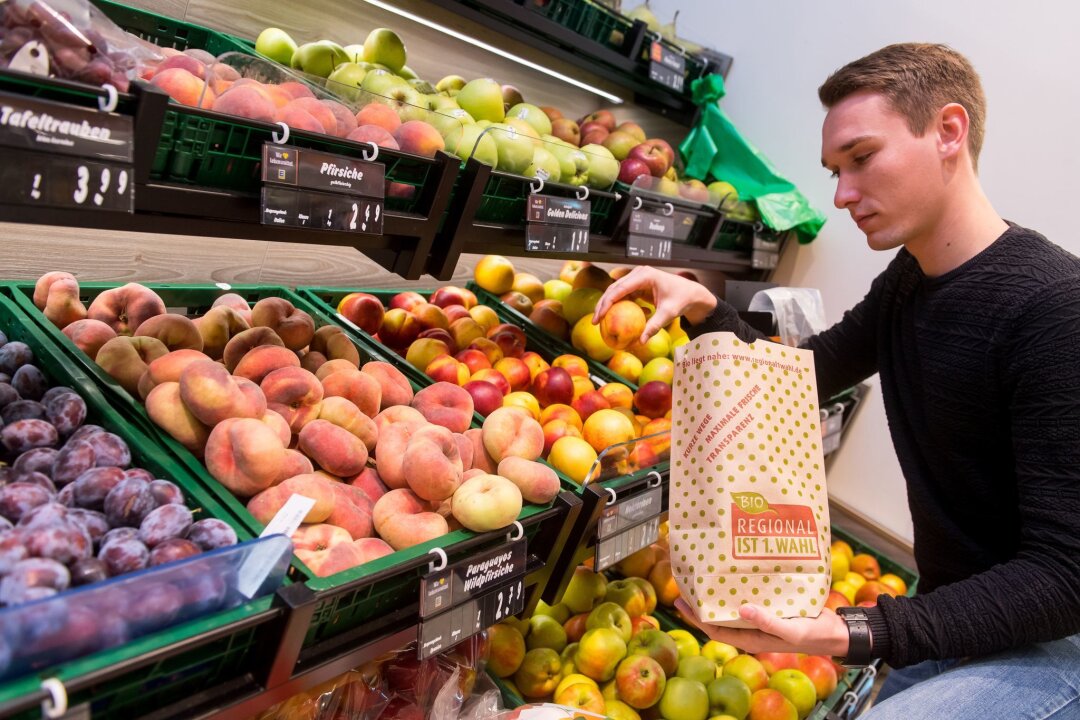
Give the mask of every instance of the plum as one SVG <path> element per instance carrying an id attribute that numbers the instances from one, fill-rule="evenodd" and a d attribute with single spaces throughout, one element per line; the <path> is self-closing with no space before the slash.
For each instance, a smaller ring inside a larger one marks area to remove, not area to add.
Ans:
<path id="1" fill-rule="evenodd" d="M 11 341 L 0 347 L 0 371 L 13 376 L 19 368 L 33 362 L 33 353 L 27 345 L 21 342 L 15 341 Z"/>
<path id="2" fill-rule="evenodd" d="M 40 472 L 24 472 L 22 473 L 17 473 L 11 478 L 12 482 L 22 482 L 37 485 L 49 491 L 51 495 L 56 495 L 56 488 L 54 484 L 47 475 Z"/>
<path id="3" fill-rule="evenodd" d="M 58 434 L 56 428 L 46 421 L 37 419 L 22 419 L 6 425 L 0 432 L 0 440 L 10 453 L 19 454 L 38 447 L 54 447 L 58 441 Z"/>
<path id="4" fill-rule="evenodd" d="M 18 393 L 11 385 L 6 382 L 0 383 L 0 410 L 8 405 L 21 399 Z"/>
<path id="5" fill-rule="evenodd" d="M 132 478 L 124 477 L 107 495 L 104 502 L 104 511 L 109 524 L 114 527 L 127 526 L 138 527 L 149 513 L 157 507 L 157 503 L 151 491 L 150 483 L 140 478 Z"/>
<path id="6" fill-rule="evenodd" d="M 66 565 L 83 558 L 93 556 L 93 543 L 87 531 L 76 522 L 64 522 L 27 528 L 25 533 L 27 549 L 32 556 L 51 559 Z"/>
<path id="7" fill-rule="evenodd" d="M 149 549 L 136 538 L 118 539 L 104 543 L 97 557 L 104 562 L 111 577 L 143 569 L 147 566 L 149 558 Z"/>
<path id="8" fill-rule="evenodd" d="M 57 485 L 62 486 L 72 483 L 85 472 L 95 467 L 95 452 L 93 446 L 86 439 L 75 439 L 73 435 L 58 452 L 51 472 L 52 478 Z"/>
<path id="9" fill-rule="evenodd" d="M 11 385 L 23 399 L 39 401 L 49 388 L 49 383 L 47 378 L 36 366 L 28 364 L 19 368 L 12 376 Z"/>
<path id="10" fill-rule="evenodd" d="M 84 424 L 73 433 L 69 439 L 69 442 L 78 439 L 88 438 L 89 436 L 106 432 L 103 428 L 97 425 L 91 424 Z"/>
<path id="11" fill-rule="evenodd" d="M 142 522 L 139 529 L 139 539 L 149 547 L 152 548 L 168 539 L 183 537 L 193 522 L 193 517 L 191 511 L 183 505 L 175 504 L 167 504 L 159 507 L 148 514 Z"/>
<path id="12" fill-rule="evenodd" d="M 85 420 L 87 413 L 87 407 L 82 397 L 73 393 L 66 393 L 55 396 L 44 404 L 47 420 L 54 425 L 61 436 L 71 435 Z"/>
<path id="13" fill-rule="evenodd" d="M 182 538 L 175 537 L 162 541 L 151 550 L 149 563 L 151 567 L 197 555 L 202 552 L 201 547 L 192 541 Z"/>
<path id="14" fill-rule="evenodd" d="M 69 483 L 69 484 L 61 488 L 58 492 L 55 498 L 55 501 L 70 508 L 75 508 L 74 491 L 74 487 L 73 483 Z"/>
<path id="15" fill-rule="evenodd" d="M 20 399 L 10 403 L 0 410 L 0 417 L 6 425 L 24 419 L 33 419 L 44 420 L 47 416 L 44 405 L 36 401 Z"/>
<path id="16" fill-rule="evenodd" d="M 11 466 L 17 473 L 26 472 L 40 472 L 49 476 L 52 474 L 52 467 L 59 452 L 54 448 L 47 448 L 43 447 L 33 449 L 21 454 Z"/>
<path id="17" fill-rule="evenodd" d="M 19 528 L 30 528 L 67 522 L 70 509 L 59 503 L 52 501 L 35 507 L 24 514 L 17 523 Z"/>
<path id="18" fill-rule="evenodd" d="M 74 482 L 74 496 L 77 506 L 93 510 L 102 510 L 105 499 L 109 492 L 124 479 L 123 471 L 116 467 L 95 467 L 81 474 Z"/>
<path id="19" fill-rule="evenodd" d="M 7 575 L 17 563 L 29 557 L 29 553 L 23 542 L 22 534 L 18 532 L 7 531 L 0 535 L 0 575 Z"/>
<path id="20" fill-rule="evenodd" d="M 151 490 L 159 506 L 170 504 L 184 504 L 184 497 L 182 492 L 179 487 L 170 481 L 160 479 L 156 479 L 151 482 Z"/>
<path id="21" fill-rule="evenodd" d="M 138 532 L 137 528 L 127 527 L 121 527 L 109 530 L 105 533 L 100 542 L 98 547 L 102 550 L 110 543 L 117 540 L 138 539 Z"/>
<path id="22" fill-rule="evenodd" d="M 145 631 L 160 627 L 173 621 L 179 614 L 182 608 L 182 601 L 172 586 L 166 583 L 157 583 L 141 589 L 137 594 L 130 599 L 124 616 L 127 622 L 137 631 Z"/>
<path id="23" fill-rule="evenodd" d="M 110 526 L 104 514 L 100 512 L 79 508 L 72 508 L 68 514 L 68 520 L 77 523 L 87 532 L 95 546 L 99 546 L 105 534 L 110 531 Z"/>
<path id="24" fill-rule="evenodd" d="M 185 608 L 191 614 L 199 614 L 206 613 L 222 608 L 228 596 L 230 585 L 222 575 L 199 572 L 198 575 L 175 585 L 181 594 Z"/>
<path id="25" fill-rule="evenodd" d="M 90 557 L 75 561 L 70 567 L 71 581 L 73 586 L 85 585 L 102 581 L 108 579 L 109 575 L 107 566 L 101 559 L 94 557 Z"/>
<path id="26" fill-rule="evenodd" d="M 93 433 L 88 439 L 95 451 L 97 467 L 108 467 L 127 468 L 131 463 L 131 454 L 129 448 L 122 438 L 108 432 Z"/>
<path id="27" fill-rule="evenodd" d="M 2 533 L 10 530 L 15 526 L 6 518 L 0 516 L 0 533 Z"/>
<path id="28" fill-rule="evenodd" d="M 0 488 L 0 514 L 15 524 L 28 512 L 34 508 L 49 502 L 53 497 L 46 489 L 34 484 L 15 482 Z"/>
<path id="29" fill-rule="evenodd" d="M 65 386 L 58 385 L 48 389 L 39 400 L 43 404 L 47 404 L 47 402 L 55 396 L 67 393 L 77 394 L 72 388 Z"/>
<path id="30" fill-rule="evenodd" d="M 64 565 L 54 560 L 45 558 L 29 558 L 16 563 L 8 574 L 0 582 L 0 603 L 8 605 L 26 601 L 25 591 L 29 588 L 48 588 L 57 593 L 68 588 L 70 584 L 70 573 Z"/>
<path id="31" fill-rule="evenodd" d="M 204 550 L 209 551 L 220 548 L 234 545 L 239 541 L 233 528 L 223 521 L 213 518 L 207 518 L 193 523 L 187 532 L 186 537 Z"/>
<path id="32" fill-rule="evenodd" d="M 3 347 L 8 341 L 6 334 L 1 331 L 0 332 L 0 347 Z"/>
<path id="33" fill-rule="evenodd" d="M 148 483 L 152 482 L 155 479 L 153 474 L 146 470 L 141 468 L 131 468 L 124 471 L 125 478 L 136 478 L 141 479 Z"/>

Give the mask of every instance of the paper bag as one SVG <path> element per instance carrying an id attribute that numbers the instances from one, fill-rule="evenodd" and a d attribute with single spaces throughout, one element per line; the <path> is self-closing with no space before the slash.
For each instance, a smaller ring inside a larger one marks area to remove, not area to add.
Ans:
<path id="1" fill-rule="evenodd" d="M 731 333 L 711 333 L 678 347 L 675 358 L 668 539 L 673 572 L 682 596 L 705 623 L 747 628 L 736 612 L 741 604 L 754 603 L 781 617 L 816 617 L 824 606 L 830 583 L 829 520 L 813 353 L 761 340 L 748 345 Z"/>

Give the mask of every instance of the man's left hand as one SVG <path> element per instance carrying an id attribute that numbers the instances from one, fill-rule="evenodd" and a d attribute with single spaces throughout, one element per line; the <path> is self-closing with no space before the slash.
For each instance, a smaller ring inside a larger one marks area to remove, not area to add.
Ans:
<path id="1" fill-rule="evenodd" d="M 735 629 L 706 624 L 699 620 L 685 600 L 679 599 L 675 605 L 684 620 L 698 628 L 712 639 L 732 645 L 748 653 L 755 654 L 761 652 L 799 652 L 815 655 L 842 657 L 848 655 L 849 633 L 846 622 L 831 610 L 824 609 L 817 618 L 781 618 L 762 607 L 749 604 L 742 605 L 739 609 L 740 618 L 756 629 Z"/>

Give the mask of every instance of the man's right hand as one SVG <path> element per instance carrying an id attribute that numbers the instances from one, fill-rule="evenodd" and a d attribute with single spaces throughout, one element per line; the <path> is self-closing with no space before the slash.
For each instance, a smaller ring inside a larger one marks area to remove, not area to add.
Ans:
<path id="1" fill-rule="evenodd" d="M 640 340 L 643 344 L 659 330 L 668 325 L 675 317 L 683 316 L 692 324 L 697 324 L 710 315 L 716 309 L 717 299 L 709 290 L 699 283 L 677 275 L 648 266 L 639 266 L 609 286 L 597 304 L 592 319 L 593 324 L 598 324 L 602 316 L 618 301 L 639 290 L 647 289 L 651 291 L 656 310 L 649 318 Z"/>

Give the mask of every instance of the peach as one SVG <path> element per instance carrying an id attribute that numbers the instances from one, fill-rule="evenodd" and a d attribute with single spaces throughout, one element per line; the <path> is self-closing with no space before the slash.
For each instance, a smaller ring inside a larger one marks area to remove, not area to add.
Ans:
<path id="1" fill-rule="evenodd" d="M 582 358 L 576 355 L 570 354 L 564 354 L 554 359 L 552 363 L 552 367 L 560 367 L 564 369 L 572 375 L 587 378 L 589 377 L 589 370 L 588 363 Z"/>
<path id="2" fill-rule="evenodd" d="M 603 395 L 597 391 L 589 391 L 584 393 L 572 402 L 572 406 L 584 423 L 596 412 L 610 409 L 611 405 Z"/>
<path id="3" fill-rule="evenodd" d="M 538 277 L 532 274 L 524 272 L 516 272 L 514 276 L 513 283 L 511 290 L 518 292 L 524 295 L 533 303 L 543 300 L 545 296 L 544 292 L 543 283 Z"/>
<path id="4" fill-rule="evenodd" d="M 483 432 L 481 428 L 476 428 L 465 431 L 464 436 L 469 440 L 473 447 L 472 468 L 477 469 L 485 473 L 494 474 L 497 470 L 498 462 L 492 457 L 485 447 L 483 441 Z"/>
<path id="5" fill-rule="evenodd" d="M 485 334 L 492 328 L 498 325 L 500 321 L 495 311 L 491 308 L 485 305 L 476 305 L 468 309 L 469 314 L 480 326 L 484 328 Z"/>
<path id="6" fill-rule="evenodd" d="M 470 376 L 481 370 L 490 368 L 492 367 L 486 355 L 479 350 L 470 348 L 461 351 L 455 354 L 454 358 L 463 363 L 469 368 Z"/>
<path id="7" fill-rule="evenodd" d="M 540 421 L 542 425 L 557 419 L 563 420 L 580 430 L 582 426 L 582 420 L 576 411 L 570 405 L 564 404 L 554 404 L 544 408 L 541 414 Z"/>
<path id="8" fill-rule="evenodd" d="M 632 409 L 635 401 L 635 396 L 628 386 L 621 383 L 607 383 L 599 389 L 600 394 L 606 399 L 612 408 L 620 408 Z"/>
<path id="9" fill-rule="evenodd" d="M 235 87 L 230 87 L 215 99 L 212 109 L 216 112 L 239 116 L 268 123 L 274 123 L 277 108 L 273 101 L 265 94 L 248 85 L 243 85 Z"/>
<path id="10" fill-rule="evenodd" d="M 104 322 L 110 326 L 118 335 L 132 335 L 144 321 L 166 312 L 164 303 L 155 292 L 138 283 L 129 283 L 121 287 L 105 290 L 94 299 L 87 311 L 87 318 Z"/>
<path id="11" fill-rule="evenodd" d="M 368 454 L 367 447 L 361 439 L 348 430 L 325 420 L 315 419 L 306 424 L 300 431 L 298 448 L 320 467 L 336 476 L 350 476 L 358 474 L 366 465 Z"/>
<path id="12" fill-rule="evenodd" d="M 561 313 L 561 304 L 556 301 L 552 301 L 555 305 L 535 306 L 529 316 L 531 322 L 555 337 L 564 341 L 569 338 L 569 325 Z"/>
<path id="13" fill-rule="evenodd" d="M 380 477 L 376 469 L 369 466 L 349 482 L 350 485 L 364 493 L 372 505 L 388 491 L 387 487 Z"/>
<path id="14" fill-rule="evenodd" d="M 311 88 L 301 82 L 295 81 L 282 82 L 277 86 L 280 90 L 286 93 L 293 99 L 306 97 L 310 98 L 314 98 L 315 96 Z"/>
<path id="15" fill-rule="evenodd" d="M 462 433 L 453 433 L 453 435 L 458 447 L 458 451 L 462 462 L 463 470 L 467 470 L 472 468 L 474 451 L 471 441 Z"/>
<path id="16" fill-rule="evenodd" d="M 242 498 L 250 497 L 273 485 L 279 478 L 286 453 L 275 431 L 265 423 L 253 418 L 230 418 L 216 425 L 211 432 L 206 444 L 205 461 L 210 474 L 232 492 Z"/>
<path id="17" fill-rule="evenodd" d="M 379 538 L 369 537 L 357 539 L 351 544 L 358 550 L 360 560 L 358 565 L 360 565 L 391 554 L 394 552 L 393 548 L 383 540 Z"/>
<path id="18" fill-rule="evenodd" d="M 342 542 L 322 550 L 313 551 L 301 549 L 295 551 L 296 557 L 317 577 L 329 577 L 355 568 L 371 559 L 370 551 L 366 551 L 353 542 Z"/>
<path id="19" fill-rule="evenodd" d="M 410 312 L 416 306 L 426 303 L 427 301 L 424 296 L 417 292 L 413 291 L 403 291 L 392 296 L 388 304 L 389 309 L 402 309 Z"/>
<path id="20" fill-rule="evenodd" d="M 388 488 L 395 489 L 407 487 L 407 483 L 404 469 L 404 456 L 409 440 L 415 432 L 428 425 L 426 421 L 422 423 L 414 423 L 410 422 L 387 424 L 379 428 L 379 437 L 376 449 L 376 467 L 381 478 Z"/>
<path id="21" fill-rule="evenodd" d="M 380 411 L 395 405 L 407 405 L 412 401 L 414 394 L 413 389 L 409 381 L 403 373 L 391 364 L 379 361 L 369 361 L 361 367 L 362 372 L 375 378 L 379 383 L 381 391 Z"/>
<path id="22" fill-rule="evenodd" d="M 74 322 L 84 320 L 87 315 L 87 310 L 80 300 L 78 282 L 70 273 L 52 272 L 41 277 L 35 286 L 34 301 L 49 321 L 58 328 L 63 329 Z"/>
<path id="23" fill-rule="evenodd" d="M 284 367 L 274 370 L 265 376 L 259 386 L 265 394 L 268 408 L 280 414 L 288 423 L 293 433 L 298 434 L 304 426 L 318 417 L 324 395 L 323 386 L 313 374 L 299 367 Z"/>
<path id="24" fill-rule="evenodd" d="M 480 339 L 485 337 L 485 329 L 469 316 L 458 319 L 451 323 L 449 329 L 450 334 L 453 339 L 454 347 L 459 351 L 466 349 L 475 340 Z"/>
<path id="25" fill-rule="evenodd" d="M 357 123 L 354 113 L 344 105 L 336 101 L 327 99 L 320 99 L 319 102 L 332 112 L 337 122 L 337 126 L 333 134 L 339 137 L 346 137 L 348 133 L 357 127 Z"/>
<path id="26" fill-rule="evenodd" d="M 513 392 L 504 397 L 503 406 L 522 409 L 531 417 L 535 420 L 539 422 L 540 412 L 540 407 L 535 397 L 530 393 L 523 391 Z"/>
<path id="27" fill-rule="evenodd" d="M 625 350 L 640 338 L 645 329 L 646 319 L 643 309 L 635 302 L 631 300 L 620 300 L 610 307 L 600 320 L 600 333 L 603 340 L 609 347 L 618 350 Z"/>
<path id="28" fill-rule="evenodd" d="M 550 364 L 537 353 L 532 351 L 526 351 L 520 358 L 526 365 L 529 369 L 530 373 L 530 382 L 534 380 L 539 374 L 545 370 L 550 369 Z"/>
<path id="29" fill-rule="evenodd" d="M 373 511 L 373 524 L 378 534 L 396 551 L 432 540 L 446 534 L 450 530 L 446 521 L 441 515 L 430 510 L 430 505 L 422 500 L 409 489 L 395 489 L 385 494 L 375 505 Z"/>
<path id="30" fill-rule="evenodd" d="M 500 295 L 512 289 L 515 272 L 513 265 L 507 258 L 499 255 L 484 255 L 474 268 L 474 279 L 479 286 L 489 292 Z"/>
<path id="31" fill-rule="evenodd" d="M 403 406 L 391 406 L 381 412 L 374 418 L 379 434 L 380 439 L 389 426 L 393 424 L 402 424 L 415 427 L 427 424 L 427 421 L 421 413 L 410 406 Z"/>
<path id="32" fill-rule="evenodd" d="M 300 367 L 313 373 L 317 373 L 319 369 L 329 361 L 322 353 L 308 350 L 300 358 Z"/>
<path id="33" fill-rule="evenodd" d="M 443 311 L 451 325 L 456 321 L 460 319 L 473 319 L 468 310 L 466 310 L 462 305 L 451 305 L 443 308 Z M 486 328 L 485 328 L 482 336 L 486 336 Z"/>
<path id="34" fill-rule="evenodd" d="M 593 413 L 585 419 L 581 436 L 599 453 L 610 446 L 632 440 L 636 436 L 632 422 L 624 415 L 615 410 L 609 409 L 600 409 Z"/>
<path id="35" fill-rule="evenodd" d="M 531 380 L 531 374 L 527 365 L 521 359 L 513 357 L 505 357 L 494 365 L 494 369 L 504 376 L 509 384 L 511 392 L 528 390 Z"/>
<path id="36" fill-rule="evenodd" d="M 543 409 L 551 405 L 567 405 L 573 400 L 574 386 L 571 375 L 563 368 L 554 367 L 540 372 L 532 382 L 532 392 Z"/>
<path id="37" fill-rule="evenodd" d="M 329 359 L 341 359 L 349 361 L 355 367 L 359 367 L 360 359 L 357 347 L 341 328 L 333 325 L 326 325 L 316 330 L 308 349 L 321 353 Z"/>
<path id="38" fill-rule="evenodd" d="M 494 366 L 495 363 L 502 359 L 505 355 L 500 346 L 489 338 L 483 338 L 472 341 L 467 349 L 474 349 L 483 353 L 487 358 L 490 365 Z"/>
<path id="39" fill-rule="evenodd" d="M 385 311 L 381 301 L 371 294 L 358 292 L 346 294 L 337 305 L 337 313 L 372 336 L 379 331 L 384 319 Z"/>
<path id="40" fill-rule="evenodd" d="M 267 327 L 274 330 L 285 346 L 295 351 L 301 350 L 311 342 L 315 332 L 314 321 L 308 313 L 293 306 L 291 302 L 283 298 L 272 297 L 259 300 L 252 309 L 252 326 L 257 327 Z"/>
<path id="41" fill-rule="evenodd" d="M 314 467 L 310 459 L 302 453 L 296 450 L 290 449 L 286 449 L 282 466 L 278 480 L 279 481 L 300 475 L 315 473 Z"/>
<path id="42" fill-rule="evenodd" d="M 427 376 L 438 382 L 446 382 L 457 385 L 463 385 L 469 381 L 470 374 L 468 366 L 448 355 L 440 355 L 433 359 L 424 371 Z"/>
<path id="43" fill-rule="evenodd" d="M 77 296 L 77 280 L 73 274 L 62 271 L 50 271 L 39 277 L 35 284 L 32 300 L 35 306 L 40 310 L 44 310 L 47 306 L 48 300 L 52 285 L 62 281 L 66 283 L 74 282 Z M 63 291 L 67 292 L 70 290 L 70 286 L 65 286 Z"/>
<path id="44" fill-rule="evenodd" d="M 537 421 L 526 414 L 513 408 L 503 407 L 494 412 L 484 421 L 482 439 L 484 447 L 496 462 L 501 462 L 505 457 L 514 456 L 534 460 L 540 457 L 544 444 L 543 430 Z"/>
<path id="45" fill-rule="evenodd" d="M 527 296 L 522 293 L 512 290 L 501 295 L 500 300 L 504 304 L 527 317 L 531 314 L 534 308 L 533 303 Z"/>
<path id="46" fill-rule="evenodd" d="M 167 354 L 169 350 L 161 342 L 154 338 L 144 337 L 137 338 L 125 336 L 118 336 L 102 345 L 95 360 L 100 367 L 132 395 L 138 396 L 138 384 L 149 363 Z"/>
<path id="47" fill-rule="evenodd" d="M 598 266 L 591 264 L 581 268 L 577 274 L 575 274 L 571 284 L 574 290 L 585 288 L 594 288 L 603 291 L 613 282 L 608 273 Z"/>
<path id="48" fill-rule="evenodd" d="M 182 68 L 174 67 L 156 72 L 150 83 L 159 88 L 177 102 L 188 106 L 209 108 L 213 106 L 215 98 L 213 91 L 209 89 L 204 81 Z"/>
<path id="49" fill-rule="evenodd" d="M 555 471 L 550 467 L 542 463 L 511 456 L 500 461 L 497 474 L 510 480 L 518 487 L 524 500 L 532 503 L 545 504 L 551 502 L 560 490 L 560 481 Z"/>
<path id="50" fill-rule="evenodd" d="M 242 359 L 251 349 L 264 345 L 284 346 L 284 343 L 274 330 L 266 327 L 253 327 L 242 331 L 230 338 L 224 347 L 222 358 L 226 368 L 233 371 Z"/>
<path id="51" fill-rule="evenodd" d="M 411 405 L 421 413 L 427 421 L 444 427 L 453 432 L 464 432 L 471 424 L 474 408 L 471 395 L 461 387 L 446 382 L 438 382 L 433 385 L 423 389 L 416 393 Z"/>
<path id="52" fill-rule="evenodd" d="M 511 390 L 510 384 L 504 375 L 494 368 L 477 371 L 471 378 L 472 381 L 485 382 L 494 385 L 504 396 L 509 394 Z"/>
<path id="53" fill-rule="evenodd" d="M 457 441 L 452 433 L 445 428 L 435 425 L 429 425 L 414 432 L 409 439 L 404 454 L 402 466 L 407 486 L 420 498 L 430 501 L 442 501 L 452 496 L 462 481 L 463 465 Z"/>
<path id="54" fill-rule="evenodd" d="M 324 398 L 320 408 L 319 419 L 328 421 L 350 432 L 363 442 L 369 454 L 374 452 L 378 439 L 378 429 L 373 419 L 361 412 L 359 408 L 349 400 L 343 397 L 332 396 Z"/>
<path id="55" fill-rule="evenodd" d="M 650 418 L 662 418 L 672 408 L 672 389 L 670 384 L 659 380 L 655 380 L 646 383 L 640 387 L 634 397 L 634 402 L 640 413 Z"/>
<path id="56" fill-rule="evenodd" d="M 330 360 L 321 366 L 316 372 L 316 377 L 321 381 L 331 374 L 341 371 L 354 371 L 358 368 L 352 363 L 343 359 Z"/>
<path id="57" fill-rule="evenodd" d="M 590 378 L 577 376 L 572 376 L 574 387 L 574 401 L 586 393 L 596 390 L 596 388 Z"/>
<path id="58" fill-rule="evenodd" d="M 448 329 L 438 328 L 429 328 L 420 332 L 417 339 L 434 339 L 445 343 L 447 347 L 454 348 L 454 341 Z"/>
<path id="59" fill-rule="evenodd" d="M 358 127 L 350 131 L 346 137 L 348 140 L 361 143 L 373 143 L 378 146 L 395 150 L 400 150 L 399 144 L 392 133 L 381 127 L 376 125 L 359 125 Z"/>
<path id="60" fill-rule="evenodd" d="M 542 426 L 544 434 L 544 445 L 543 456 L 547 457 L 556 441 L 565 436 L 580 438 L 581 434 L 580 428 L 563 419 L 556 419 L 550 421 Z"/>
<path id="61" fill-rule="evenodd" d="M 420 324 L 423 330 L 436 328 L 446 330 L 449 328 L 449 322 L 443 309 L 427 302 L 423 302 L 415 305 L 410 311 Z"/>
<path id="62" fill-rule="evenodd" d="M 453 305 L 462 306 L 467 310 L 475 304 L 476 300 L 475 295 L 463 288 L 452 286 L 445 286 L 436 290 L 430 297 L 429 302 L 442 308 L 446 308 Z"/>
<path id="63" fill-rule="evenodd" d="M 632 383 L 637 383 L 643 369 L 643 362 L 633 354 L 626 351 L 618 351 L 607 361 L 607 367 L 621 377 Z"/>
<path id="64" fill-rule="evenodd" d="M 258 384 L 272 371 L 285 367 L 301 368 L 301 363 L 294 352 L 281 346 L 266 345 L 253 348 L 247 352 L 233 370 L 234 375 L 248 379 Z"/>
<path id="65" fill-rule="evenodd" d="M 521 512 L 523 501 L 521 492 L 513 482 L 498 475 L 485 474 L 475 476 L 463 482 L 454 495 L 452 506 L 453 515 L 464 527 L 477 532 L 484 532 L 506 527 L 515 520 Z"/>
<path id="66" fill-rule="evenodd" d="M 403 152 L 426 157 L 434 157 L 436 153 L 445 149 L 445 143 L 442 137 L 434 127 L 426 122 L 418 120 L 411 120 L 404 123 L 394 131 L 394 136 Z"/>
<path id="67" fill-rule="evenodd" d="M 117 336 L 114 330 L 108 325 L 98 320 L 84 319 L 70 323 L 61 330 L 76 346 L 92 359 L 95 359 L 101 347 L 110 340 Z"/>
<path id="68" fill-rule="evenodd" d="M 473 399 L 474 411 L 483 416 L 489 415 L 497 409 L 503 406 L 504 396 L 501 390 L 492 383 L 476 380 L 471 380 L 462 386 L 467 391 Z"/>
<path id="69" fill-rule="evenodd" d="M 370 374 L 363 373 L 354 367 L 347 370 L 332 372 L 321 380 L 324 397 L 343 397 L 354 403 L 362 413 L 372 418 L 379 413 L 381 405 L 381 386 L 378 380 Z"/>
<path id="70" fill-rule="evenodd" d="M 152 361 L 148 366 L 148 375 L 151 387 L 164 382 L 179 382 L 182 373 L 191 363 L 209 360 L 203 352 L 191 349 L 182 349 L 173 351 Z"/>
<path id="71" fill-rule="evenodd" d="M 340 544 L 350 544 L 352 540 L 347 531 L 341 528 L 327 524 L 310 524 L 302 526 L 295 531 L 291 537 L 295 549 L 299 551 L 318 551 L 325 550 Z"/>
<path id="72" fill-rule="evenodd" d="M 406 361 L 415 368 L 422 370 L 426 368 L 434 358 L 440 355 L 451 355 L 452 351 L 448 343 L 434 338 L 419 338 L 410 345 L 406 353 Z"/>
<path id="73" fill-rule="evenodd" d="M 504 323 L 496 326 L 488 331 L 488 338 L 497 344 L 505 357 L 519 358 L 525 353 L 526 345 L 526 337 L 523 330 L 516 326 Z"/>
<path id="74" fill-rule="evenodd" d="M 219 307 L 229 307 L 236 311 L 250 327 L 251 323 L 251 307 L 245 298 L 241 295 L 237 293 L 226 293 L 216 298 L 212 304 L 211 309 Z"/>
<path id="75" fill-rule="evenodd" d="M 179 68 L 185 70 L 199 79 L 206 79 L 207 68 L 205 63 L 199 59 L 186 54 L 182 54 L 169 57 L 156 67 L 157 73 L 173 68 Z"/>
<path id="76" fill-rule="evenodd" d="M 152 421 L 164 430 L 180 444 L 198 457 L 203 456 L 206 443 L 211 429 L 198 420 L 181 402 L 179 382 L 172 381 L 159 384 L 150 391 L 146 398 L 146 410 Z"/>
<path id="77" fill-rule="evenodd" d="M 367 496 L 360 490 L 344 483 L 337 482 L 329 484 L 336 497 L 333 511 L 326 519 L 326 523 L 346 529 L 354 540 L 371 537 L 373 529 L 371 515 L 373 504 Z"/>
<path id="78" fill-rule="evenodd" d="M 333 490 L 333 483 L 314 473 L 310 473 L 289 478 L 274 486 L 268 488 L 250 498 L 247 504 L 247 509 L 258 522 L 266 526 L 293 494 L 298 494 L 316 501 L 304 517 L 303 523 L 319 523 L 324 521 L 332 514 L 338 498 Z"/>
<path id="79" fill-rule="evenodd" d="M 466 481 L 474 477 L 487 474 L 491 474 L 495 471 L 487 471 L 483 469 L 477 468 L 472 469 L 468 470 L 463 473 L 463 481 Z M 452 508 L 452 502 L 451 505 Z"/>
<path id="80" fill-rule="evenodd" d="M 273 429 L 281 441 L 283 447 L 289 448 L 292 438 L 292 432 L 286 420 L 279 413 L 268 409 L 264 413 L 259 419 Z M 293 475 L 288 475 L 284 477 L 290 477 Z M 296 475 L 302 473 L 292 473 Z"/>
<path id="81" fill-rule="evenodd" d="M 203 340 L 203 352 L 212 359 L 217 360 L 222 358 L 225 349 L 231 338 L 250 328 L 250 324 L 243 315 L 231 307 L 223 306 L 214 307 L 203 316 L 193 321 Z"/>
<path id="82" fill-rule="evenodd" d="M 266 401 L 261 393 L 245 392 L 236 378 L 232 377 L 219 363 L 209 360 L 191 362 L 182 371 L 179 379 L 180 395 L 186 407 L 203 423 L 212 427 L 228 418 L 261 418 L 267 408 Z"/>
<path id="83" fill-rule="evenodd" d="M 377 102 L 371 102 L 364 106 L 356 115 L 357 126 L 372 125 L 378 126 L 390 133 L 394 132 L 402 125 L 398 115 L 390 106 Z"/>

